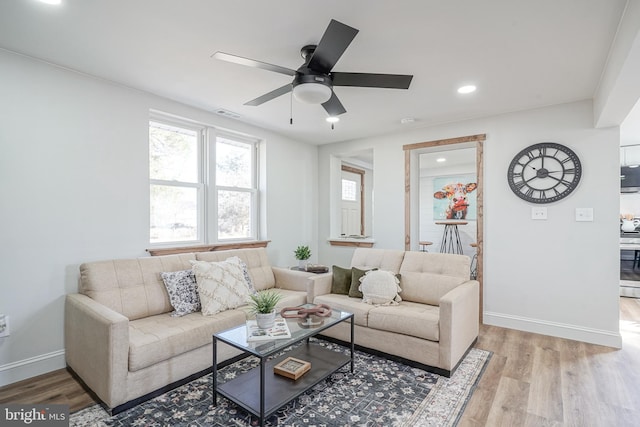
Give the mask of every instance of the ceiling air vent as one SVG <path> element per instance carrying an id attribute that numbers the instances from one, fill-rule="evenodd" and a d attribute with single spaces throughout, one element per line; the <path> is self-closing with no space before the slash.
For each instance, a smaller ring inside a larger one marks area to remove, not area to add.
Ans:
<path id="1" fill-rule="evenodd" d="M 231 111 L 224 109 L 219 109 L 215 111 L 215 113 L 221 116 L 233 119 L 238 119 L 241 117 L 240 114 L 235 113 Z"/>

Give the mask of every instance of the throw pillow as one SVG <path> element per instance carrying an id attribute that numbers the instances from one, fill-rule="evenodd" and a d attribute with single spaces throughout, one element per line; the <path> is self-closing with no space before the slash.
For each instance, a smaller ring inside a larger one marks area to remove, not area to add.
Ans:
<path id="1" fill-rule="evenodd" d="M 200 311 L 201 307 L 199 296 L 197 290 L 196 278 L 193 270 L 184 270 L 173 272 L 164 272 L 160 274 L 169 295 L 170 302 L 174 310 L 171 314 L 172 317 L 181 316 L 195 312 Z"/>
<path id="2" fill-rule="evenodd" d="M 367 272 L 361 279 L 360 289 L 363 294 L 363 302 L 374 305 L 396 305 L 402 300 L 398 294 L 401 290 L 398 278 L 395 274 L 389 271 L 381 270 Z"/>
<path id="3" fill-rule="evenodd" d="M 191 261 L 196 278 L 198 293 L 200 298 L 203 315 L 211 315 L 246 304 L 249 297 L 249 290 L 242 269 L 237 263 L 224 261 L 220 262 Z"/>
<path id="4" fill-rule="evenodd" d="M 376 268 L 369 270 L 364 270 L 353 267 L 352 270 L 351 283 L 350 288 L 348 293 L 350 297 L 357 298 L 363 298 L 363 295 L 359 288 L 360 288 L 360 279 L 369 271 L 379 270 Z"/>
<path id="5" fill-rule="evenodd" d="M 351 268 L 347 269 L 333 265 L 332 268 L 332 280 L 331 293 L 336 294 L 348 295 L 351 283 L 352 276 L 352 272 Z"/>
<path id="6" fill-rule="evenodd" d="M 242 270 L 249 292 L 249 294 L 255 295 L 257 292 L 253 283 L 253 281 L 249 273 L 246 263 L 236 256 L 225 259 L 225 261 L 235 263 L 239 265 Z"/>

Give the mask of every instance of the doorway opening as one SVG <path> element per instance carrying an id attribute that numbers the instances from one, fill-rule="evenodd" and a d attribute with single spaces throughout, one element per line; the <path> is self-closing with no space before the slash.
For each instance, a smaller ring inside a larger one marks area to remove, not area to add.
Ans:
<path id="1" fill-rule="evenodd" d="M 477 252 L 475 271 L 476 279 L 479 283 L 479 314 L 481 324 L 483 316 L 483 143 L 486 139 L 486 134 L 468 136 L 423 142 L 419 143 L 404 145 L 403 149 L 405 154 L 405 250 L 418 250 L 419 232 L 419 158 L 422 153 L 475 147 L 476 189 L 476 237 L 475 248 Z"/>

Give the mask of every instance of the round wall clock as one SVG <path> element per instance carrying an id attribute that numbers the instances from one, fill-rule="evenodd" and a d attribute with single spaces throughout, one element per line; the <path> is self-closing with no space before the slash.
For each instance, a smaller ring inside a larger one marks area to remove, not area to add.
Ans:
<path id="1" fill-rule="evenodd" d="M 544 142 L 529 146 L 518 153 L 511 162 L 508 169 L 507 176 L 510 188 L 517 196 L 531 203 L 551 203 L 562 199 L 569 195 L 577 186 L 581 178 L 582 168 L 578 156 L 569 148 L 560 144 L 549 142 Z"/>

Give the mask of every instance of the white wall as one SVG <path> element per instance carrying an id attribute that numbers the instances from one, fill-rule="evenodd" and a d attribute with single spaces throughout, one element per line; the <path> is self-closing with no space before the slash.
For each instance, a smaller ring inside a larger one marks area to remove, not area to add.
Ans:
<path id="1" fill-rule="evenodd" d="M 320 262 L 348 266 L 353 249 L 330 247 L 323 239 L 328 233 L 327 211 L 323 207 L 328 194 L 327 158 L 335 152 L 372 148 L 374 152 L 375 194 L 373 236 L 378 248 L 404 249 L 404 154 L 401 145 L 447 138 L 484 133 L 488 135 L 484 147 L 484 323 L 620 347 L 618 297 L 619 275 L 618 220 L 619 198 L 619 128 L 594 129 L 592 102 L 585 101 L 574 103 L 408 131 L 402 133 L 323 146 L 319 149 L 319 244 Z M 583 174 L 580 185 L 567 199 L 548 205 L 548 221 L 531 221 L 531 204 L 524 202 L 511 192 L 506 179 L 506 170 L 513 156 L 524 147 L 543 141 L 557 142 L 571 147 L 582 160 Z M 579 207 L 594 207 L 594 222 L 575 222 L 575 210 Z"/>
<path id="2" fill-rule="evenodd" d="M 11 336 L 0 339 L 0 386 L 64 366 L 63 331 L 64 294 L 77 291 L 79 263 L 93 260 L 145 256 L 149 246 L 148 125 L 149 109 L 155 109 L 256 136 L 265 140 L 261 152 L 265 220 L 262 238 L 273 239 L 267 250 L 273 265 L 294 265 L 293 249 L 299 244 L 310 244 L 314 252 L 316 238 L 317 148 L 281 137 L 272 133 L 162 98 L 52 66 L 0 49 L 0 240 L 0 272 L 0 312 L 11 316 Z"/>

